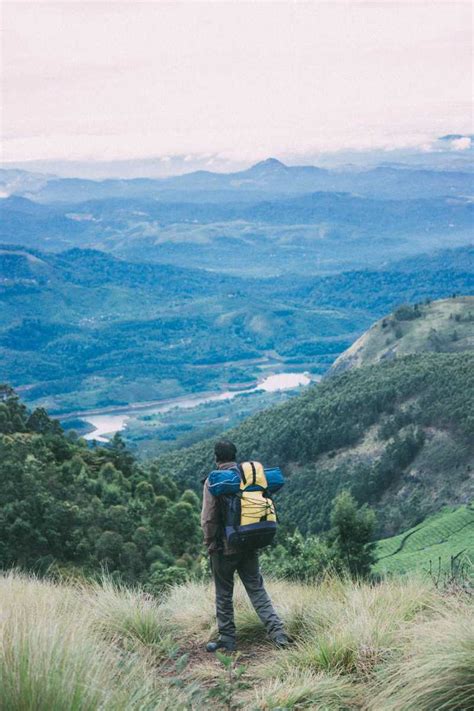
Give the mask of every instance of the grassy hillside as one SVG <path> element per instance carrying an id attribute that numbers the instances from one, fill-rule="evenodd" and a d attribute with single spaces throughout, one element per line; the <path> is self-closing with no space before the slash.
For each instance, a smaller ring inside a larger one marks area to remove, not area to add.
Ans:
<path id="1" fill-rule="evenodd" d="M 427 515 L 437 512 L 442 506 L 468 503 L 474 496 L 474 452 L 472 446 L 474 430 L 474 353 L 456 354 L 431 353 L 408 356 L 368 367 L 354 369 L 311 388 L 289 402 L 253 416 L 229 433 L 238 445 L 240 458 L 258 458 L 268 464 L 281 464 L 288 478 L 287 485 L 278 496 L 281 519 L 290 526 L 298 526 L 304 532 L 318 532 L 327 528 L 331 501 L 341 488 L 349 488 L 360 502 L 369 502 L 379 514 L 379 535 L 392 535 L 419 523 Z M 199 488 L 201 479 L 212 466 L 212 442 L 207 441 L 164 457 L 158 461 L 160 469 L 173 475 L 187 485 Z"/>
<path id="2" fill-rule="evenodd" d="M 205 582 L 176 587 L 157 600 L 136 590 L 119 588 L 106 581 L 102 585 L 60 584 L 5 573 L 0 579 L 0 709 L 8 711 L 192 711 L 197 709 L 263 711 L 270 709 L 312 709 L 318 711 L 396 711 L 471 710 L 474 685 L 474 631 L 472 601 L 468 596 L 443 594 L 428 582 L 410 578 L 385 582 L 377 586 L 329 580 L 317 586 L 304 586 L 281 581 L 269 583 L 270 593 L 295 643 L 286 651 L 275 650 L 264 637 L 260 624 L 240 585 L 236 591 L 236 619 L 241 655 L 236 661 L 223 657 L 225 664 L 203 651 L 203 645 L 215 632 L 212 588 Z"/>
<path id="3" fill-rule="evenodd" d="M 413 306 L 401 305 L 393 314 L 378 321 L 335 361 L 331 369 L 331 373 L 339 373 L 351 368 L 375 363 L 410 354 L 425 352 L 460 352 L 474 349 L 474 296 L 462 296 Z"/>
<path id="4" fill-rule="evenodd" d="M 430 517 L 417 526 L 396 536 L 378 542 L 376 550 L 378 561 L 374 570 L 381 574 L 403 573 L 415 570 L 431 571 L 432 575 L 457 573 L 460 568 L 474 562 L 474 503 L 470 505 L 452 509 L 445 509 Z"/>

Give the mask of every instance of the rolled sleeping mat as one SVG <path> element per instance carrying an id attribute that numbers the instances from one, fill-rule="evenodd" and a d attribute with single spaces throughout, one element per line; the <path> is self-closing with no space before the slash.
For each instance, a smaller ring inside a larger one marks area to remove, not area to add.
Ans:
<path id="1" fill-rule="evenodd" d="M 271 493 L 275 493 L 283 487 L 285 482 L 283 474 L 279 467 L 273 467 L 271 468 L 264 468 L 265 475 L 267 480 L 267 490 Z"/>
<path id="2" fill-rule="evenodd" d="M 210 473 L 208 479 L 208 487 L 210 492 L 215 496 L 234 494 L 238 493 L 241 489 L 241 478 L 239 472 L 233 468 L 229 470 L 215 470 Z M 274 493 L 283 487 L 284 483 L 284 478 L 280 467 L 264 468 L 266 480 L 267 478 L 267 492 Z M 248 486 L 245 491 L 262 490 L 262 486 Z"/>
<path id="3" fill-rule="evenodd" d="M 208 486 L 209 490 L 214 496 L 218 496 L 226 494 L 235 494 L 240 491 L 241 479 L 240 475 L 237 470 L 233 469 L 229 470 L 215 470 L 210 473 L 208 477 Z"/>

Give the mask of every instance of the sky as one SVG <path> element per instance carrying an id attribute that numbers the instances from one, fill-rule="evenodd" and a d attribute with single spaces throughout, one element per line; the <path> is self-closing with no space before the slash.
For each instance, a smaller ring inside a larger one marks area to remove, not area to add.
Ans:
<path id="1" fill-rule="evenodd" d="M 165 163 L 177 155 L 232 162 L 259 160 L 268 156 L 302 155 L 318 151 L 416 146 L 428 149 L 433 139 L 446 133 L 472 133 L 470 104 L 471 84 L 470 3 L 445 1 L 315 2 L 243 2 L 236 0 L 210 2 L 152 2 L 102 1 L 24 2 L 20 0 L 2 5 L 2 161 L 9 163 L 33 160 L 75 160 L 92 161 L 157 157 Z"/>

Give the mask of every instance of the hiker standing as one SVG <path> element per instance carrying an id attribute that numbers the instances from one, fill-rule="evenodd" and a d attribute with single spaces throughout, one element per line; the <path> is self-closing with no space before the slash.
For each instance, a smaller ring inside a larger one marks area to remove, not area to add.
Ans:
<path id="1" fill-rule="evenodd" d="M 257 548 L 267 543 L 255 540 L 255 534 L 261 538 L 265 535 L 265 524 L 260 523 L 265 516 L 258 516 L 258 523 L 251 523 L 247 528 L 252 529 L 253 539 L 250 543 L 246 542 L 245 536 L 235 535 L 228 540 L 224 506 L 229 504 L 233 507 L 232 498 L 239 507 L 243 499 L 236 496 L 223 497 L 214 495 L 209 489 L 209 477 L 204 480 L 203 501 L 201 519 L 205 545 L 209 553 L 216 594 L 216 613 L 219 635 L 218 640 L 207 644 L 207 651 L 213 652 L 219 649 L 234 651 L 236 644 L 236 633 L 233 603 L 234 573 L 237 571 L 255 610 L 273 642 L 281 647 L 287 646 L 289 641 L 280 618 L 277 614 L 265 589 L 259 565 Z M 249 464 L 249 470 L 253 472 L 253 483 L 256 484 L 256 468 L 259 467 L 263 476 L 263 467 L 258 463 L 237 464 L 236 459 L 237 449 L 229 439 L 216 442 L 214 449 L 217 469 L 238 474 L 238 485 L 243 489 L 242 478 L 246 484 L 244 467 Z M 270 510 L 269 520 L 275 521 L 270 526 L 276 527 L 276 518 L 271 500 L 263 497 L 261 492 L 255 492 L 249 505 L 257 511 L 258 503 L 258 496 L 263 500 L 266 510 Z"/>

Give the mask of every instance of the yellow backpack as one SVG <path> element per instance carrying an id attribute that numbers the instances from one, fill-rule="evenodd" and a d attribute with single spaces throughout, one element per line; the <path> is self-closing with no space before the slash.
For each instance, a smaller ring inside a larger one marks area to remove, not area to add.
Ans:
<path id="1" fill-rule="evenodd" d="M 254 549 L 264 547 L 272 543 L 276 532 L 277 524 L 277 518 L 274 504 L 268 493 L 268 485 L 263 465 L 259 462 L 243 462 L 238 467 L 240 478 L 240 492 L 233 494 L 222 495 L 224 527 L 226 539 L 231 547 Z"/>

